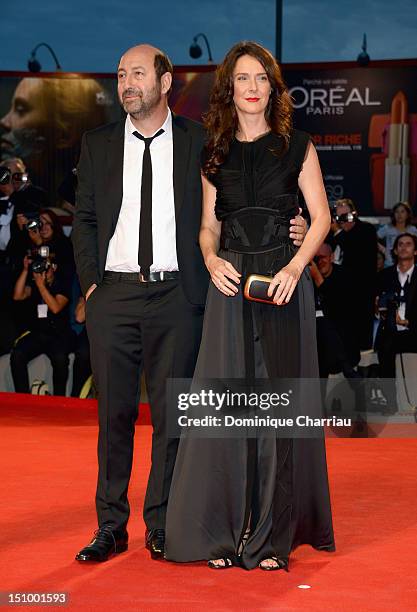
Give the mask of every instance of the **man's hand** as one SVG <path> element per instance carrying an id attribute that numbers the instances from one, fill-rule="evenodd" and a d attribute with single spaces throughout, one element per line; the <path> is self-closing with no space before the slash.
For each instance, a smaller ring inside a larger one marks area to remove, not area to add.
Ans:
<path id="1" fill-rule="evenodd" d="M 24 258 L 23 263 L 23 269 L 27 272 L 31 263 L 32 263 L 32 258 L 28 255 L 27 254 Z"/>
<path id="2" fill-rule="evenodd" d="M 316 264 L 314 260 L 313 260 L 309 263 L 309 267 L 312 279 L 317 287 L 320 287 L 321 285 L 324 281 L 324 279 Z"/>
<path id="3" fill-rule="evenodd" d="M 21 231 L 24 229 L 28 221 L 25 215 L 24 215 L 20 213 L 16 215 L 16 221 L 18 226 Z"/>
<path id="4" fill-rule="evenodd" d="M 85 296 L 85 301 L 87 302 L 90 296 L 97 287 L 97 284 L 93 283 L 88 290 Z"/>
<path id="5" fill-rule="evenodd" d="M 38 288 L 45 287 L 46 283 L 46 272 L 41 272 L 43 273 L 33 273 L 33 277 L 36 285 Z"/>
<path id="6" fill-rule="evenodd" d="M 81 296 L 78 301 L 77 305 L 75 309 L 75 318 L 76 322 L 81 324 L 85 322 L 86 318 L 85 309 L 86 302 L 85 297 Z"/>
<path id="7" fill-rule="evenodd" d="M 396 324 L 399 325 L 407 327 L 409 326 L 409 321 L 406 319 L 402 319 L 397 310 L 396 315 Z"/>
<path id="8" fill-rule="evenodd" d="M 302 210 L 303 209 L 299 208 L 299 214 L 294 218 L 290 220 L 290 231 L 289 236 L 293 241 L 295 246 L 301 246 L 307 232 L 307 224 L 305 220 L 301 215 Z"/>
<path id="9" fill-rule="evenodd" d="M 331 224 L 330 229 L 333 235 L 335 235 L 341 231 L 342 231 L 342 229 L 339 224 L 335 222 L 332 216 L 332 220 Z"/>

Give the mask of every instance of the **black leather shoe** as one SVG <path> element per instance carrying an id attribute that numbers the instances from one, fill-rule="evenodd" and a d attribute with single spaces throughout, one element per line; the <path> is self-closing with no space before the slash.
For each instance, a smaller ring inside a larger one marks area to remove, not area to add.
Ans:
<path id="1" fill-rule="evenodd" d="M 120 531 L 114 530 L 110 525 L 104 525 L 104 526 L 95 531 L 93 540 L 76 555 L 75 560 L 82 562 L 102 562 L 107 560 L 111 555 L 121 553 L 127 550 L 128 546 L 128 534 L 126 530 Z"/>
<path id="2" fill-rule="evenodd" d="M 165 529 L 152 529 L 146 531 L 145 536 L 145 546 L 150 552 L 152 559 L 156 560 L 164 558 L 165 545 Z"/>

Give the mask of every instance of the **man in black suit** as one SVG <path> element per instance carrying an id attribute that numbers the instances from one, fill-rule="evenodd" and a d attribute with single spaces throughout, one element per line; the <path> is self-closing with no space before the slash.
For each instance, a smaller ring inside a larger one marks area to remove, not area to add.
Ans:
<path id="1" fill-rule="evenodd" d="M 417 275 L 415 261 L 417 253 L 417 238 L 411 234 L 405 233 L 397 236 L 393 248 L 393 258 L 396 264 L 385 269 L 378 273 L 378 302 L 379 312 L 384 313 L 382 323 L 378 331 L 376 343 L 380 365 L 380 375 L 384 378 L 395 378 L 395 354 L 406 352 L 417 352 Z"/>
<path id="2" fill-rule="evenodd" d="M 369 350 L 372 346 L 376 273 L 377 247 L 377 237 L 374 225 L 360 220 L 355 205 L 351 199 L 345 198 L 336 201 L 334 208 L 335 232 L 331 241 L 333 248 L 339 247 L 342 260 L 340 265 L 346 275 L 348 283 L 352 290 L 351 313 L 351 319 L 356 322 L 356 328 L 352 331 L 355 337 L 356 350 Z"/>
<path id="3" fill-rule="evenodd" d="M 356 323 L 352 320 L 351 311 L 351 290 L 345 273 L 341 266 L 333 263 L 333 252 L 329 243 L 322 243 L 309 269 L 315 285 L 316 317 L 316 324 L 319 364 L 320 378 L 325 379 L 329 374 L 342 371 L 347 378 L 357 378 L 357 372 L 353 369 L 360 361 L 360 353 L 355 342 L 351 341 L 355 336 L 353 329 Z"/>
<path id="4" fill-rule="evenodd" d="M 166 378 L 192 378 L 199 346 L 206 295 L 209 278 L 199 246 L 201 203 L 200 157 L 204 135 L 201 124 L 172 114 L 167 102 L 172 80 L 173 66 L 165 53 L 148 45 L 141 45 L 128 50 L 120 60 L 118 71 L 118 94 L 127 119 L 84 134 L 77 173 L 78 187 L 73 233 L 74 250 L 82 290 L 86 297 L 86 320 L 91 349 L 92 368 L 99 395 L 99 439 L 98 448 L 99 470 L 96 500 L 99 528 L 90 544 L 79 552 L 76 558 L 80 561 L 105 561 L 110 554 L 126 551 L 128 538 L 126 527 L 129 516 L 127 493 L 132 463 L 134 430 L 140 391 L 140 372 L 144 370 L 150 403 L 153 429 L 151 470 L 144 505 L 144 519 L 147 527 L 146 544 L 153 558 L 163 558 L 166 508 L 178 441 L 166 438 Z M 297 217 L 297 229 L 290 235 L 298 245 L 305 228 Z"/>

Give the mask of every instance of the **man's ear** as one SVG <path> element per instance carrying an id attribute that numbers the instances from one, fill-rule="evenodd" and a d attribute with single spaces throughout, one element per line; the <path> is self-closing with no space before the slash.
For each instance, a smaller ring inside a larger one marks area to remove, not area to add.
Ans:
<path id="1" fill-rule="evenodd" d="M 172 77 L 171 73 L 167 72 L 162 75 L 161 80 L 161 93 L 166 95 L 169 91 L 171 87 L 172 83 Z"/>

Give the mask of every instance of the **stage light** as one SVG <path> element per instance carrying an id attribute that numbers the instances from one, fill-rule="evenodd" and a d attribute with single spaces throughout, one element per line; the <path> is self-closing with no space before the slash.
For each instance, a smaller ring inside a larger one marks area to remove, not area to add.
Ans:
<path id="1" fill-rule="evenodd" d="M 193 43 L 190 45 L 189 52 L 191 58 L 196 59 L 200 58 L 202 55 L 202 51 L 201 46 L 197 43 L 197 39 L 201 36 L 205 41 L 207 47 L 208 57 L 208 63 L 212 63 L 213 59 L 211 53 L 210 45 L 206 36 L 204 33 L 200 33 L 193 37 Z"/>
<path id="2" fill-rule="evenodd" d="M 357 60 L 358 64 L 361 66 L 366 66 L 370 63 L 370 58 L 367 52 L 367 40 L 366 33 L 364 33 L 363 38 L 362 48 L 362 52 L 358 55 Z"/>
<path id="3" fill-rule="evenodd" d="M 56 55 L 51 46 L 46 43 L 40 43 L 32 50 L 31 55 L 28 61 L 28 70 L 31 72 L 36 73 L 41 71 L 42 67 L 40 63 L 36 57 L 36 52 L 39 47 L 43 46 L 47 48 L 52 56 L 55 62 L 56 66 L 56 71 L 62 70 L 61 66 Z"/>

